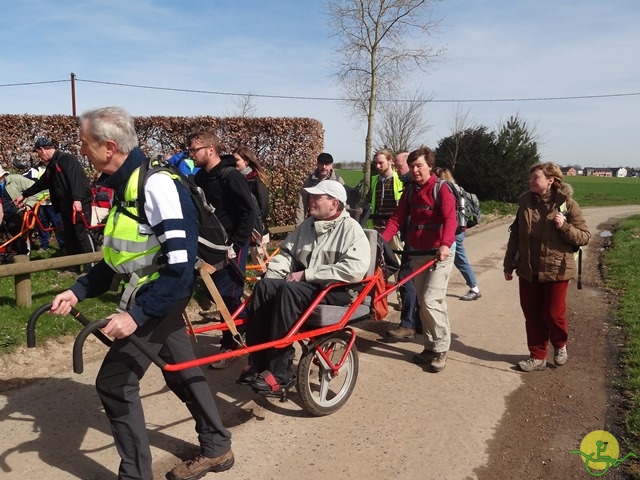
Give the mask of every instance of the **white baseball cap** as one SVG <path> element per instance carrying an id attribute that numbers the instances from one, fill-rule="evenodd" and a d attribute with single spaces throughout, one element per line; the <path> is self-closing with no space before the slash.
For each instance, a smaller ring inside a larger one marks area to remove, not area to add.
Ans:
<path id="1" fill-rule="evenodd" d="M 333 180 L 323 180 L 314 187 L 308 187 L 303 189 L 310 194 L 318 195 L 325 194 L 337 199 L 346 205 L 347 199 L 347 195 L 346 191 L 344 187 L 340 182 Z"/>

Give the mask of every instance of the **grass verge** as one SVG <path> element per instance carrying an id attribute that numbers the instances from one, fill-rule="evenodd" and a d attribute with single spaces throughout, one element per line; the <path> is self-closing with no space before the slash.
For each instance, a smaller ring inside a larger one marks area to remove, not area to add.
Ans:
<path id="1" fill-rule="evenodd" d="M 75 281 L 76 275 L 55 270 L 50 270 L 31 274 L 33 307 L 17 307 L 15 303 L 15 286 L 13 277 L 0 278 L 0 344 L 0 355 L 11 352 L 19 346 L 26 344 L 26 327 L 28 319 L 37 308 L 51 301 L 55 295 L 69 288 Z M 77 333 L 81 328 L 81 324 L 70 316 L 57 316 L 45 314 L 37 322 L 36 334 L 37 342 L 69 333 Z M 109 293 L 98 299 L 87 299 L 77 307 L 89 320 L 97 320 L 113 313 L 118 297 L 116 293 Z"/>
<path id="2" fill-rule="evenodd" d="M 621 363 L 623 371 L 619 386 L 627 393 L 628 407 L 624 420 L 628 443 L 631 451 L 640 452 L 640 298 L 640 264 L 637 260 L 640 254 L 640 216 L 633 216 L 622 222 L 616 230 L 613 238 L 612 247 L 605 255 L 607 285 L 620 293 L 618 317 L 624 333 L 625 342 L 621 355 Z"/>

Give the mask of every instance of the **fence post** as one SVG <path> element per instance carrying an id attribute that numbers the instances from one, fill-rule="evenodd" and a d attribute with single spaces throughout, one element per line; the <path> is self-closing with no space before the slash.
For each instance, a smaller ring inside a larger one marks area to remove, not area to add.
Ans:
<path id="1" fill-rule="evenodd" d="M 32 307 L 32 293 L 30 277 L 30 273 L 15 275 L 15 287 L 16 303 L 18 307 Z M 29 255 L 16 255 L 14 262 L 17 263 L 24 263 L 29 262 Z"/>

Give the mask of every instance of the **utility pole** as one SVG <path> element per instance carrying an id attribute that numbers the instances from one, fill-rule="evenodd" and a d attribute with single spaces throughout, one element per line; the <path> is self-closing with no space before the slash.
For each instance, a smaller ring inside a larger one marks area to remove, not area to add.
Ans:
<path id="1" fill-rule="evenodd" d="M 72 73 L 70 74 L 71 80 L 71 91 L 72 109 L 72 113 L 73 117 L 76 117 L 76 108 L 75 87 L 75 75 L 76 74 Z"/>

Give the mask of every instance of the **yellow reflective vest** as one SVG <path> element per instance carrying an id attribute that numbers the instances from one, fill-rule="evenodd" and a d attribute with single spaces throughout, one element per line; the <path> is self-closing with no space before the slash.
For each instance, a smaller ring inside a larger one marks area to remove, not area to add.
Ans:
<path id="1" fill-rule="evenodd" d="M 144 225 L 135 219 L 139 217 L 137 208 L 138 190 L 140 168 L 136 168 L 130 177 L 126 186 L 124 200 L 112 207 L 107 218 L 104 230 L 104 237 L 103 252 L 104 260 L 115 272 L 125 275 L 129 280 L 129 284 L 120 303 L 121 308 L 125 309 L 124 305 L 129 304 L 129 299 L 137 288 L 150 281 L 157 279 L 159 275 L 157 261 L 160 254 L 160 243 L 149 225 Z M 122 212 L 123 209 L 130 213 L 134 218 Z M 127 295 L 127 289 L 131 291 Z"/>

